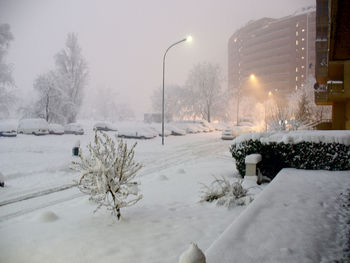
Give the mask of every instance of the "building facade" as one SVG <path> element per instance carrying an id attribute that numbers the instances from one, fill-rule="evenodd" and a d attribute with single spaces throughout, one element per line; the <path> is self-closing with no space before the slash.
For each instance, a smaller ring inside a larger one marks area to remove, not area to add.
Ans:
<path id="1" fill-rule="evenodd" d="M 303 86 L 309 75 L 314 75 L 315 59 L 315 42 L 316 22 L 315 7 L 308 7 L 293 15 L 285 17 L 279 19 L 265 18 L 251 22 L 235 32 L 230 38 L 228 44 L 228 88 L 240 96 L 244 94 L 254 96 L 259 100 L 263 100 L 272 92 L 278 94 L 279 97 L 284 98 L 293 91 Z M 252 76 L 258 85 L 253 85 L 252 80 Z"/>
<path id="2" fill-rule="evenodd" d="M 332 123 L 330 128 L 338 130 L 350 130 L 350 1 L 342 0 L 316 0 L 316 56 L 315 75 L 316 79 L 315 88 L 315 101 L 317 105 L 332 105 Z"/>

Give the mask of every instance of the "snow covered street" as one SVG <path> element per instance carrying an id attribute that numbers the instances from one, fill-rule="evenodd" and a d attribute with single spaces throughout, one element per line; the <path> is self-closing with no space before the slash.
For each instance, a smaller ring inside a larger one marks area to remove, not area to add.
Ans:
<path id="1" fill-rule="evenodd" d="M 234 162 L 228 150 L 230 142 L 221 140 L 219 131 L 214 133 L 189 134 L 181 137 L 171 136 L 167 137 L 162 147 L 160 137 L 150 140 L 138 140 L 135 159 L 144 165 L 137 177 L 141 184 L 140 188 L 144 198 L 134 206 L 122 210 L 122 221 L 118 222 L 106 211 L 102 209 L 94 214 L 96 206 L 88 201 L 88 197 L 80 193 L 75 187 L 19 202 L 0 206 L 0 236 L 5 238 L 0 238 L 0 262 L 110 262 L 114 260 L 121 262 L 177 262 L 179 256 L 188 246 L 191 241 L 197 242 L 204 251 L 236 217 L 245 207 L 229 209 L 208 203 L 199 203 L 201 183 L 210 184 L 214 177 L 224 176 L 234 181 L 237 175 Z M 5 177 L 6 188 L 0 188 L 0 203 L 9 200 L 71 184 L 79 175 L 68 168 L 73 158 L 71 152 L 76 140 L 81 140 L 82 150 L 86 150 L 85 146 L 93 137 L 93 131 L 81 136 L 68 135 L 56 136 L 42 136 L 20 135 L 16 138 L 0 138 L 0 166 Z M 254 188 L 251 193 L 258 193 L 262 189 Z M 136 140 L 127 140 L 131 143 Z"/>

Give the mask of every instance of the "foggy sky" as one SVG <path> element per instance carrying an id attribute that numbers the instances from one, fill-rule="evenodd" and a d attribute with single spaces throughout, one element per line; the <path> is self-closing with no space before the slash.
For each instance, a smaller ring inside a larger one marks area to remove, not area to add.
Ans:
<path id="1" fill-rule="evenodd" d="M 46 72 L 54 67 L 54 55 L 64 47 L 67 33 L 76 32 L 84 56 L 88 63 L 90 75 L 87 91 L 107 87 L 115 89 L 117 94 L 116 101 L 130 104 L 139 119 L 143 113 L 151 111 L 150 96 L 153 90 L 162 85 L 162 58 L 167 47 L 190 34 L 194 37 L 192 43 L 183 43 L 171 49 L 167 56 L 166 65 L 166 84 L 174 84 L 183 85 L 192 66 L 205 61 L 219 64 L 222 69 L 223 77 L 226 78 L 227 70 L 227 45 L 229 37 L 238 29 L 251 20 L 267 17 L 277 18 L 293 14 L 297 9 L 315 4 L 315 0 L 157 0 L 132 0 L 126 1 L 114 0 L 0 0 L 0 23 L 9 23 L 15 39 L 11 44 L 6 61 L 14 65 L 13 77 L 23 97 L 31 94 L 34 79 L 39 75 Z"/>

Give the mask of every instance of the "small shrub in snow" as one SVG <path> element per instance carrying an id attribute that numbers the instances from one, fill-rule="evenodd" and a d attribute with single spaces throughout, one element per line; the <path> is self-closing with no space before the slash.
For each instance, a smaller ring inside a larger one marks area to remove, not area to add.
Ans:
<path id="1" fill-rule="evenodd" d="M 235 205 L 243 205 L 248 202 L 244 199 L 248 194 L 248 189 L 245 189 L 242 184 L 242 180 L 237 181 L 231 184 L 228 180 L 222 177 L 221 179 L 214 178 L 216 179 L 208 186 L 204 185 L 201 191 L 202 195 L 201 196 L 201 202 L 216 202 L 217 205 L 222 205 L 228 207 Z"/>
<path id="2" fill-rule="evenodd" d="M 104 206 L 111 210 L 113 214 L 115 214 L 119 221 L 121 214 L 120 209 L 134 204 L 139 201 L 142 197 L 138 192 L 138 183 L 133 181 L 137 172 L 142 168 L 141 164 L 134 161 L 134 150 L 136 143 L 130 148 L 124 140 L 119 140 L 116 145 L 115 141 L 106 134 L 102 132 L 95 132 L 94 145 L 90 143 L 87 147 L 90 153 L 87 157 L 79 153 L 80 161 L 73 161 L 74 166 L 73 169 L 80 172 L 81 176 L 77 186 L 82 192 L 90 195 L 90 199 L 97 203 L 98 207 L 95 211 Z"/>

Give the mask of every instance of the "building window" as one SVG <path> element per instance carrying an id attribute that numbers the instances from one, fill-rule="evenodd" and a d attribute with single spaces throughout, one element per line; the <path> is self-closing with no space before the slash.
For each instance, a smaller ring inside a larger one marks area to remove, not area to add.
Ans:
<path id="1" fill-rule="evenodd" d="M 297 22 L 296 27 L 299 27 L 299 24 Z"/>
<path id="2" fill-rule="evenodd" d="M 306 48 L 302 47 L 302 51 L 303 50 Z"/>
<path id="3" fill-rule="evenodd" d="M 302 42 L 303 41 L 306 39 L 302 38 Z"/>
<path id="4" fill-rule="evenodd" d="M 297 39 L 296 41 L 296 45 L 300 44 L 299 43 Z"/>
<path id="5" fill-rule="evenodd" d="M 298 72 L 298 67 L 296 67 L 296 72 Z"/>
<path id="6" fill-rule="evenodd" d="M 302 56 L 301 59 L 304 59 L 304 56 Z"/>
<path id="7" fill-rule="evenodd" d="M 304 67 L 306 66 L 301 66 L 302 69 L 306 68 Z"/>
<path id="8" fill-rule="evenodd" d="M 295 90 L 299 89 L 298 88 L 297 84 L 295 87 Z"/>
<path id="9" fill-rule="evenodd" d="M 296 81 L 298 81 L 298 76 L 296 76 Z"/>
<path id="10" fill-rule="evenodd" d="M 300 35 L 299 34 L 297 30 L 296 32 L 296 36 Z"/>
<path id="11" fill-rule="evenodd" d="M 305 32 L 305 29 L 302 29 L 302 32 Z"/>
<path id="12" fill-rule="evenodd" d="M 304 78 L 304 75 L 301 75 L 302 78 Z"/>

